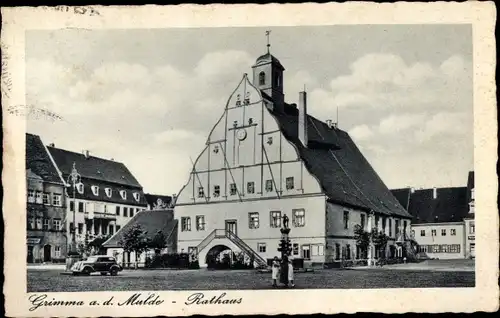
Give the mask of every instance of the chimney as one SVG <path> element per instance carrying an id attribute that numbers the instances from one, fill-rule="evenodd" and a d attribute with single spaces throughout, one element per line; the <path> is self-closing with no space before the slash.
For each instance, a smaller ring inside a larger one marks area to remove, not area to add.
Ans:
<path id="1" fill-rule="evenodd" d="M 304 91 L 299 93 L 299 107 L 298 117 L 299 115 L 298 122 L 298 135 L 299 139 L 306 148 L 307 146 L 308 141 L 307 126 L 307 93 Z"/>
<path id="2" fill-rule="evenodd" d="M 85 159 L 86 157 L 88 159 L 90 155 L 89 150 L 84 150 Z"/>
<path id="3" fill-rule="evenodd" d="M 434 187 L 433 190 L 433 199 L 436 199 L 437 197 L 437 188 Z"/>
<path id="4" fill-rule="evenodd" d="M 415 188 L 414 187 L 410 187 L 410 192 L 413 193 L 415 192 Z"/>
<path id="5" fill-rule="evenodd" d="M 327 119 L 326 122 L 326 123 L 329 129 L 330 127 L 330 130 L 333 126 L 332 121 L 331 119 Z"/>
<path id="6" fill-rule="evenodd" d="M 49 146 L 50 147 L 55 147 L 55 144 L 54 143 L 50 143 Z"/>

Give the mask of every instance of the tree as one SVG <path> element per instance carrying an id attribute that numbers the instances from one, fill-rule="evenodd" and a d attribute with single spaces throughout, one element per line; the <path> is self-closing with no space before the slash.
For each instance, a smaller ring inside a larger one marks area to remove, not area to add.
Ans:
<path id="1" fill-rule="evenodd" d="M 167 243 L 167 237 L 161 230 L 157 232 L 153 238 L 148 240 L 148 245 L 147 243 L 148 248 L 154 249 L 155 253 L 155 254 L 159 254 L 162 249 L 166 247 Z"/>
<path id="2" fill-rule="evenodd" d="M 109 236 L 100 236 L 96 238 L 88 243 L 88 247 L 90 247 L 92 252 L 95 253 L 101 254 L 102 252 L 102 246 L 109 238 Z"/>
<path id="3" fill-rule="evenodd" d="M 370 234 L 364 230 L 362 226 L 360 225 L 355 225 L 354 230 L 354 235 L 356 240 L 356 244 L 358 245 L 361 250 L 364 255 L 368 249 L 370 242 Z"/>
<path id="4" fill-rule="evenodd" d="M 140 224 L 136 224 L 124 232 L 123 236 L 119 239 L 118 245 L 122 247 L 124 251 L 129 253 L 134 251 L 135 255 L 135 267 L 138 268 L 138 259 L 142 253 L 148 249 L 148 240 L 146 236 L 148 232 L 144 230 Z"/>
<path id="5" fill-rule="evenodd" d="M 378 250 L 382 252 L 382 258 L 385 258 L 385 249 L 387 245 L 388 240 L 388 236 L 382 231 L 378 231 L 377 228 L 373 228 L 371 233 L 372 241 L 374 245 Z"/>

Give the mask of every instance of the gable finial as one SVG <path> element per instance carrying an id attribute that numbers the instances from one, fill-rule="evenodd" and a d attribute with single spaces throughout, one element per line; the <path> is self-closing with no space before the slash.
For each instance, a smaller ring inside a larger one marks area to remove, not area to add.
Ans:
<path id="1" fill-rule="evenodd" d="M 266 32 L 267 42 L 267 52 L 269 55 L 270 51 L 270 39 L 269 41 L 271 30 L 267 30 Z"/>

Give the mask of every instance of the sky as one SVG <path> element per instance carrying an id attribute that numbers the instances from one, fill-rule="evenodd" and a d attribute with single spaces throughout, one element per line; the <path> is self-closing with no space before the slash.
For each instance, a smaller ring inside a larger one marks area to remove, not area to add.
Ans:
<path id="1" fill-rule="evenodd" d="M 349 133 L 365 156 L 389 188 L 413 187 L 418 188 L 465 186 L 468 171 L 473 170 L 473 134 L 472 29 L 470 25 L 337 25 L 337 26 L 246 28 L 192 28 L 105 30 L 67 29 L 59 30 L 31 30 L 26 33 L 26 103 L 58 114 L 63 120 L 28 119 L 27 131 L 41 136 L 45 144 L 54 143 L 57 147 L 77 152 L 89 150 L 91 155 L 123 162 L 136 177 L 147 193 L 171 195 L 178 192 L 188 179 L 192 164 L 203 148 L 209 132 L 223 112 L 227 100 L 245 73 L 251 74 L 251 68 L 257 57 L 266 52 L 265 30 L 270 30 L 271 53 L 285 66 L 284 79 L 285 100 L 290 103 L 297 102 L 299 93 L 305 86 L 308 93 L 308 112 L 320 120 L 338 119 L 339 128 Z"/>

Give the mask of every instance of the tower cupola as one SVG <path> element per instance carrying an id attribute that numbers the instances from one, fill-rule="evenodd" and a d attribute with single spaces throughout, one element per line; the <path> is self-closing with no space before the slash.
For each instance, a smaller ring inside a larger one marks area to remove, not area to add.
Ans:
<path id="1" fill-rule="evenodd" d="M 269 35 L 270 31 L 267 31 L 266 34 L 268 38 L 267 53 L 258 57 L 255 63 L 252 67 L 253 71 L 253 85 L 258 88 L 272 98 L 274 106 L 282 110 L 284 104 L 283 81 L 283 73 L 285 69 L 277 58 L 273 56 L 270 52 Z"/>

